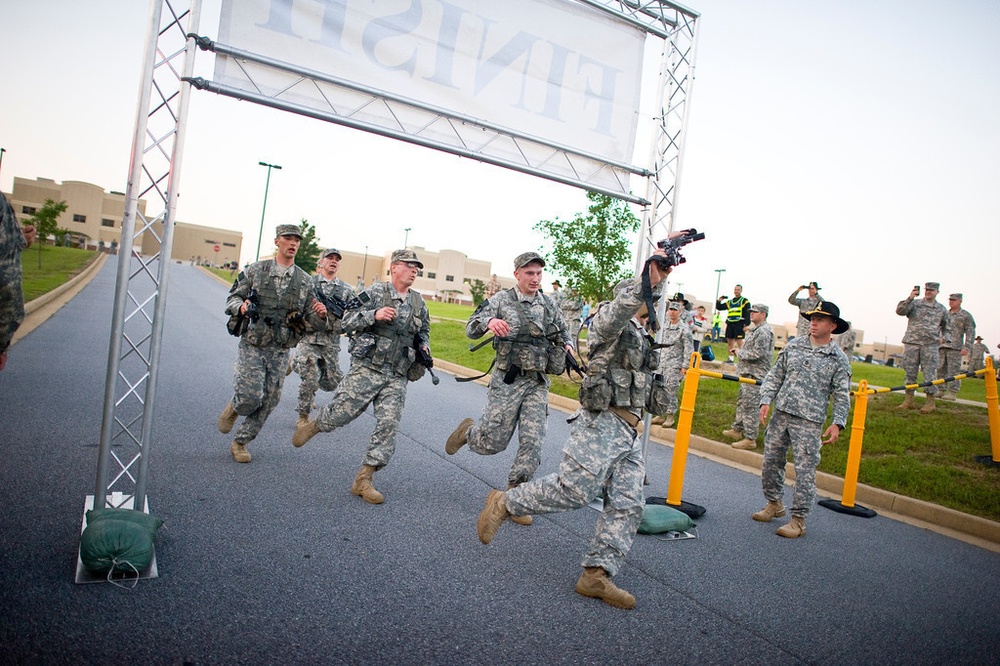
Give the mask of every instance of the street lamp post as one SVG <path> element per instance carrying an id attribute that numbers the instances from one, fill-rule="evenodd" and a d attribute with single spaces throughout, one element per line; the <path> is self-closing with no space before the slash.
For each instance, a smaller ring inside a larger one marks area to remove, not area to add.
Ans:
<path id="1" fill-rule="evenodd" d="M 411 227 L 406 227 L 408 228 L 404 228 L 405 235 L 404 236 L 404 242 L 403 246 L 404 250 L 407 246 L 408 242 L 408 234 L 411 229 Z"/>
<path id="2" fill-rule="evenodd" d="M 2 168 L 2 165 L 3 153 L 5 153 L 7 149 L 0 147 L 0 168 Z"/>
<path id="3" fill-rule="evenodd" d="M 262 213 L 260 227 L 258 237 L 257 249 L 255 261 L 259 261 L 259 257 L 261 241 L 265 216 L 270 174 L 272 169 L 282 169 L 281 166 L 260 161 L 259 165 L 267 167 L 267 175 L 262 209 Z"/>
<path id="4" fill-rule="evenodd" d="M 721 280 L 721 274 L 727 270 L 725 269 L 714 269 L 717 274 L 717 287 L 715 295 L 715 302 L 717 305 L 720 288 Z"/>
<path id="5" fill-rule="evenodd" d="M 366 276 L 366 269 L 367 261 L 368 247 L 366 244 L 365 247 L 364 258 L 363 262 L 362 281 L 365 282 L 367 281 Z"/>

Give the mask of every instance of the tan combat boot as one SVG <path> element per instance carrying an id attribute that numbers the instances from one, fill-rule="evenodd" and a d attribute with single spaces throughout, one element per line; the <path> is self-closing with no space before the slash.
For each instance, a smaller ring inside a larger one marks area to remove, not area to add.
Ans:
<path id="1" fill-rule="evenodd" d="M 739 441 L 732 443 L 731 446 L 732 448 L 744 450 L 753 450 L 757 448 L 757 442 L 748 438 L 744 438 Z"/>
<path id="2" fill-rule="evenodd" d="M 479 515 L 477 523 L 477 533 L 481 542 L 489 545 L 502 524 L 509 516 L 505 503 L 505 494 L 498 490 L 491 490 L 487 497 L 484 509 Z"/>
<path id="3" fill-rule="evenodd" d="M 792 516 L 789 522 L 784 525 L 777 530 L 776 534 L 782 537 L 789 538 L 797 538 L 805 534 L 804 517 L 796 516 Z"/>
<path id="4" fill-rule="evenodd" d="M 722 435 L 728 438 L 738 440 L 744 437 L 743 433 L 735 429 L 732 428 L 722 431 Z"/>
<path id="5" fill-rule="evenodd" d="M 235 461 L 239 463 L 247 463 L 251 462 L 251 454 L 247 449 L 245 444 L 233 441 L 230 448 L 231 453 Z"/>
<path id="6" fill-rule="evenodd" d="M 316 420 L 307 420 L 305 424 L 299 424 L 293 436 L 292 443 L 296 448 L 301 447 L 307 443 L 310 439 L 320 432 Z"/>
<path id="7" fill-rule="evenodd" d="M 675 423 L 676 419 L 675 415 L 671 414 L 667 414 L 662 417 L 661 427 L 668 428 L 673 427 Z"/>
<path id="8" fill-rule="evenodd" d="M 231 401 L 227 403 L 218 420 L 218 430 L 224 434 L 228 434 L 232 429 L 238 417 L 238 413 L 233 409 Z"/>
<path id="9" fill-rule="evenodd" d="M 309 422 L 309 418 L 308 414 L 301 414 L 301 412 L 298 416 L 296 426 L 297 429 L 304 426 Z"/>
<path id="10" fill-rule="evenodd" d="M 659 426 L 664 423 L 665 417 L 661 415 L 653 417 L 650 422 L 651 426 Z"/>
<path id="11" fill-rule="evenodd" d="M 576 592 L 584 596 L 599 599 L 617 608 L 630 609 L 634 608 L 636 601 L 633 595 L 619 588 L 613 583 L 605 570 L 600 567 L 585 567 L 583 572 L 576 585 Z"/>
<path id="12" fill-rule="evenodd" d="M 935 402 L 935 398 L 932 396 L 927 396 L 926 401 L 923 407 L 919 411 L 920 413 L 925 414 L 929 413 L 935 410 L 936 407 Z"/>
<path id="13" fill-rule="evenodd" d="M 913 409 L 915 406 L 912 391 L 906 391 L 904 401 L 896 408 L 899 410 Z"/>
<path id="14" fill-rule="evenodd" d="M 528 515 L 524 516 L 519 516 L 509 515 L 510 520 L 518 524 L 528 526 L 533 524 L 533 520 L 532 516 Z M 509 490 L 515 487 L 520 484 L 509 483 L 508 490 Z"/>
<path id="15" fill-rule="evenodd" d="M 940 396 L 940 400 L 951 401 L 957 401 L 957 394 L 949 391 L 947 392 L 943 392 Z"/>
<path id="16" fill-rule="evenodd" d="M 769 501 L 767 505 L 761 510 L 751 515 L 754 520 L 761 522 L 769 522 L 774 518 L 779 518 L 784 516 L 786 512 L 782 501 L 778 500 L 779 501 Z"/>
<path id="17" fill-rule="evenodd" d="M 460 423 L 447 440 L 445 449 L 447 454 L 453 455 L 468 442 L 468 432 L 475 423 L 474 419 L 470 418 L 465 418 Z"/>
<path id="18" fill-rule="evenodd" d="M 372 484 L 372 478 L 376 469 L 368 465 L 363 465 L 352 485 L 351 491 L 354 495 L 359 496 L 368 503 L 375 504 L 381 504 L 384 500 L 384 496 L 376 490 Z"/>

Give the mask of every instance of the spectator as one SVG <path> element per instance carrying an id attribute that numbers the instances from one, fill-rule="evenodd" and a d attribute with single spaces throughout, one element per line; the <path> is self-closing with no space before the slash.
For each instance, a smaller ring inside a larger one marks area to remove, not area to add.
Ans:
<path id="1" fill-rule="evenodd" d="M 929 382 L 936 380 L 939 361 L 939 345 L 944 336 L 946 308 L 935 300 L 939 289 L 939 282 L 926 282 L 924 298 L 917 300 L 921 287 L 914 286 L 908 298 L 899 302 L 896 308 L 897 315 L 908 317 L 907 329 L 902 339 L 904 350 L 902 364 L 905 371 L 905 384 L 916 384 L 918 372 L 922 370 L 924 381 Z M 935 395 L 938 389 L 932 385 L 925 388 L 926 402 L 920 413 L 929 413 L 935 409 Z M 903 403 L 897 407 L 902 410 L 915 408 L 914 399 L 914 389 L 907 389 Z"/>
<path id="2" fill-rule="evenodd" d="M 738 284 L 734 286 L 734 295 L 732 299 L 728 299 L 724 296 L 720 297 L 716 304 L 716 311 L 726 311 L 726 326 L 725 337 L 727 342 L 729 355 L 727 361 L 732 364 L 735 360 L 735 352 L 743 345 L 745 328 L 750 322 L 749 312 L 750 301 L 742 295 L 742 285 Z"/>
<path id="3" fill-rule="evenodd" d="M 976 326 L 975 321 L 970 313 L 961 308 L 964 296 L 960 293 L 952 293 L 949 297 L 949 308 L 945 314 L 945 326 L 939 349 L 940 363 L 938 369 L 938 377 L 943 378 L 955 376 L 961 372 L 962 357 L 970 355 Z M 961 384 L 960 380 L 954 380 L 945 384 L 941 393 L 941 399 L 953 401 L 957 399 L 957 395 Z"/>
<path id="4" fill-rule="evenodd" d="M 806 285 L 799 286 L 788 298 L 788 303 L 799 308 L 796 331 L 796 337 L 804 337 L 809 335 L 810 329 L 810 323 L 804 313 L 817 309 L 822 301 L 818 293 L 821 289 L 814 280 Z M 804 289 L 808 291 L 808 298 L 798 298 L 798 294 Z"/>

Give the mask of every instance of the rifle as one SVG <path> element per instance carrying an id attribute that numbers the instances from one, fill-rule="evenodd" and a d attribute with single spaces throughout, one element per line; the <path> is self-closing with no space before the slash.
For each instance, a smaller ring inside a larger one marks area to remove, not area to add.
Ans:
<path id="1" fill-rule="evenodd" d="M 580 362 L 568 351 L 566 351 L 566 373 L 568 378 L 572 381 L 572 372 L 576 372 L 581 378 L 584 378 L 585 374 L 588 370 L 587 366 L 580 361 Z"/>
<path id="2" fill-rule="evenodd" d="M 335 295 L 328 297 L 323 293 L 318 284 L 314 285 L 314 294 L 317 300 L 321 302 L 324 306 L 330 312 L 336 317 L 342 319 L 346 311 L 359 308 L 371 301 L 366 291 L 354 296 L 348 300 L 341 299 Z"/>
<path id="3" fill-rule="evenodd" d="M 231 316 L 227 323 L 227 329 L 232 336 L 240 337 L 249 328 L 250 324 L 256 323 L 260 317 L 259 312 L 259 293 L 255 290 L 251 289 L 246 298 L 249 303 L 245 313 L 238 312 Z"/>
<path id="4" fill-rule="evenodd" d="M 421 340 L 418 334 L 414 333 L 414 337 L 413 344 L 416 354 L 417 361 L 427 369 L 431 377 L 433 385 L 439 385 L 439 378 L 433 373 L 433 359 L 429 353 L 424 348 Z"/>

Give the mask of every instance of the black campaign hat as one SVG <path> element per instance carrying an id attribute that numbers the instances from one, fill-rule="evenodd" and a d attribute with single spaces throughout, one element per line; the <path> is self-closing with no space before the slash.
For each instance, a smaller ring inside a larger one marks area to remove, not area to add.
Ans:
<path id="1" fill-rule="evenodd" d="M 822 315 L 830 317 L 834 320 L 836 327 L 833 332 L 835 334 L 841 334 L 847 332 L 850 327 L 849 323 L 841 318 L 839 308 L 833 303 L 829 301 L 823 301 L 818 305 L 816 309 L 803 313 L 803 317 L 810 318 L 814 315 Z"/>

